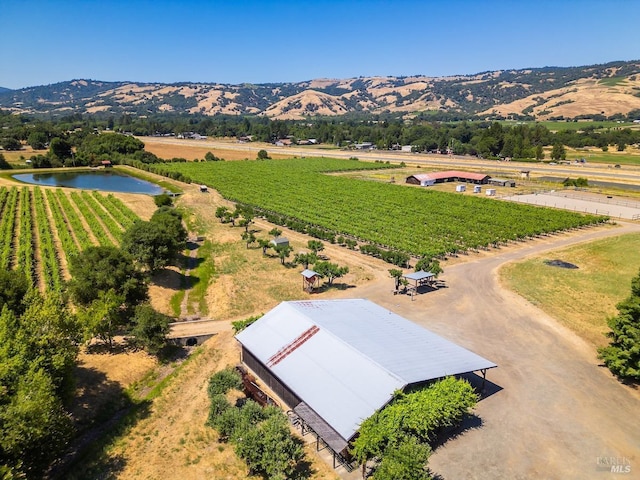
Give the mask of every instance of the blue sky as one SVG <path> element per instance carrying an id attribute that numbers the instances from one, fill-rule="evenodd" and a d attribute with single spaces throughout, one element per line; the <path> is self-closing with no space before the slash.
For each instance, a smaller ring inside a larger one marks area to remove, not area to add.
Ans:
<path id="1" fill-rule="evenodd" d="M 0 0 L 0 86 L 14 89 L 86 77 L 105 81 L 258 83 L 299 81 L 317 78 L 345 78 L 361 76 L 416 75 L 442 76 L 512 68 L 584 65 L 611 61 L 640 59 L 640 0 L 539 0 L 484 0 L 305 1 L 195 0 L 63 1 Z"/>

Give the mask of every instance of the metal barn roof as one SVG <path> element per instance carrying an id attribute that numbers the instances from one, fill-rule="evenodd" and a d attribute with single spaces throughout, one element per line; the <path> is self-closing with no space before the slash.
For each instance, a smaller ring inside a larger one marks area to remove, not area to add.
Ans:
<path id="1" fill-rule="evenodd" d="M 275 374 L 290 389 L 347 442 L 356 433 L 361 422 L 386 405 L 393 398 L 393 392 L 410 384 L 495 367 L 493 363 L 451 342 L 372 302 L 362 299 L 303 301 L 283 302 L 236 336 L 239 342 Z"/>

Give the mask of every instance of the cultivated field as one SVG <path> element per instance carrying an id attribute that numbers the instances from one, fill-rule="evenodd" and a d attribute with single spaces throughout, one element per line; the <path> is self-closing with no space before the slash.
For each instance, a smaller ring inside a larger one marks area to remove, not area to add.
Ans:
<path id="1" fill-rule="evenodd" d="M 111 246 L 119 244 L 123 231 L 139 217 L 119 199 L 112 195 L 104 195 L 98 192 L 57 190 L 14 186 L 10 187 L 0 187 L 0 236 L 2 243 L 0 258 L 0 267 L 6 269 L 17 269 L 23 271 L 31 284 L 41 289 L 61 289 L 64 279 L 68 278 L 68 264 L 71 257 L 91 245 Z"/>
<path id="2" fill-rule="evenodd" d="M 225 197 L 260 209 L 264 212 L 282 215 L 285 222 L 302 223 L 310 227 L 319 227 L 335 235 L 350 235 L 361 241 L 389 247 L 418 256 L 434 256 L 471 249 L 486 248 L 491 244 L 516 240 L 551 232 L 602 222 L 605 218 L 499 202 L 491 199 L 449 194 L 431 190 L 407 188 L 399 185 L 360 181 L 334 175 L 326 175 L 327 172 L 382 168 L 389 165 L 377 163 L 305 158 L 262 162 L 169 163 L 156 167 L 185 174 L 195 181 L 215 187 Z"/>

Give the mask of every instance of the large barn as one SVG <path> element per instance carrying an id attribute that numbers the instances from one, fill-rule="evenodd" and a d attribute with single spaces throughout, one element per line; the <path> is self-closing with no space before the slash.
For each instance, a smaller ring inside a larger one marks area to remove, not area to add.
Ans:
<path id="1" fill-rule="evenodd" d="M 406 183 L 424 186 L 429 186 L 436 183 L 453 182 L 451 181 L 478 184 L 486 184 L 491 176 L 483 174 L 460 171 L 443 171 L 441 172 L 432 172 L 424 174 L 418 174 L 407 177 Z"/>
<path id="2" fill-rule="evenodd" d="M 336 300 L 298 301 L 283 302 L 236 336 L 242 348 L 242 361 L 250 369 L 309 427 L 336 453 L 343 452 L 355 435 L 361 423 L 392 400 L 395 391 L 448 376 L 480 371 L 484 374 L 495 364 L 370 301 L 362 299 L 341 299 Z"/>

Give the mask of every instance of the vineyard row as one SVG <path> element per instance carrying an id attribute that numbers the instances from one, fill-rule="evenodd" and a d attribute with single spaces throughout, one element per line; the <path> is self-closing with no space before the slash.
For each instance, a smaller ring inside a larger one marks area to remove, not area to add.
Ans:
<path id="1" fill-rule="evenodd" d="M 71 258 L 87 247 L 94 245 L 112 246 L 119 243 L 123 233 L 138 217 L 123 203 L 111 194 L 105 196 L 98 192 L 72 192 L 70 196 L 60 189 L 56 190 L 24 187 L 0 187 L 0 268 L 20 270 L 24 273 L 30 284 L 37 288 L 59 290 L 64 284 L 67 267 Z"/>

